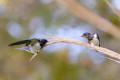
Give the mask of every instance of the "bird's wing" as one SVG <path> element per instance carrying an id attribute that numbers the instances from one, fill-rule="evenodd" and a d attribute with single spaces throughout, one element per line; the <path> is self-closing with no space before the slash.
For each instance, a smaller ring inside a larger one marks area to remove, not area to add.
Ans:
<path id="1" fill-rule="evenodd" d="M 12 46 L 16 45 L 25 44 L 26 42 L 26 45 L 29 41 L 30 43 L 30 40 L 21 40 L 23 41 L 18 41 L 10 44 L 7 46 Z"/>
<path id="2" fill-rule="evenodd" d="M 100 38 L 98 34 L 97 33 L 97 37 L 99 41 L 99 48 L 100 46 Z"/>
<path id="3" fill-rule="evenodd" d="M 19 48 L 14 48 L 20 50 L 24 50 L 28 52 L 31 52 L 29 47 L 27 46 Z"/>

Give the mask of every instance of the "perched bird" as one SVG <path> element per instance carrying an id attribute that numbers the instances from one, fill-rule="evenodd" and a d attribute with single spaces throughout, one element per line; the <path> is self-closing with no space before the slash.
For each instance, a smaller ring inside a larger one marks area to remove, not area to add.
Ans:
<path id="1" fill-rule="evenodd" d="M 38 39 L 34 38 L 34 39 L 23 40 L 12 43 L 7 46 L 12 46 L 25 44 L 25 46 L 21 48 L 17 48 L 17 49 L 24 50 L 30 52 L 34 54 L 30 61 L 40 52 L 40 49 L 44 48 L 44 47 L 48 41 L 45 39 Z"/>
<path id="2" fill-rule="evenodd" d="M 100 48 L 100 39 L 98 34 L 96 33 L 92 34 L 87 32 L 86 33 L 82 33 L 84 34 L 80 37 L 83 37 L 87 39 L 89 44 L 92 46 L 99 46 Z M 120 61 L 111 57 L 107 57 L 107 59 L 120 63 Z M 96 52 L 97 52 L 97 51 L 96 50 Z M 105 56 L 105 55 L 104 54 L 104 56 Z"/>
<path id="3" fill-rule="evenodd" d="M 86 33 L 82 33 L 84 34 L 80 37 L 83 37 L 87 39 L 89 44 L 93 46 L 100 46 L 100 40 L 98 34 L 96 33 L 92 34 L 87 32 Z"/>

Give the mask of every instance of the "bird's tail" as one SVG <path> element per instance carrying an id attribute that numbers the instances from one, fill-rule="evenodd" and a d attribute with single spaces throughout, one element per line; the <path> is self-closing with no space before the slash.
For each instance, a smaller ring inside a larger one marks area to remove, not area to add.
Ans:
<path id="1" fill-rule="evenodd" d="M 7 46 L 11 46 L 23 44 L 30 42 L 30 40 L 21 40 L 23 41 L 18 41 L 10 44 Z"/>

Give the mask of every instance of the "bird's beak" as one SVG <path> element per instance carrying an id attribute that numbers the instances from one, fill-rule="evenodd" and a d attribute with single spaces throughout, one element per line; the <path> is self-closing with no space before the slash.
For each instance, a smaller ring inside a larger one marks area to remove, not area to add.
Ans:
<path id="1" fill-rule="evenodd" d="M 83 34 L 81 37 L 85 37 Z"/>

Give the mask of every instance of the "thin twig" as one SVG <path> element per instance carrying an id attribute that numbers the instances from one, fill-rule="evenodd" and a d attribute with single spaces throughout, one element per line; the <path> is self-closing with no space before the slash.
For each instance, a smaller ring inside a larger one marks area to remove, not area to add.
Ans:
<path id="1" fill-rule="evenodd" d="M 107 57 L 107 59 L 108 59 L 115 62 L 120 63 L 120 61 Z"/>
<path id="2" fill-rule="evenodd" d="M 120 11 L 116 8 L 107 0 L 104 1 L 107 3 L 107 4 L 113 11 L 120 19 Z"/>

